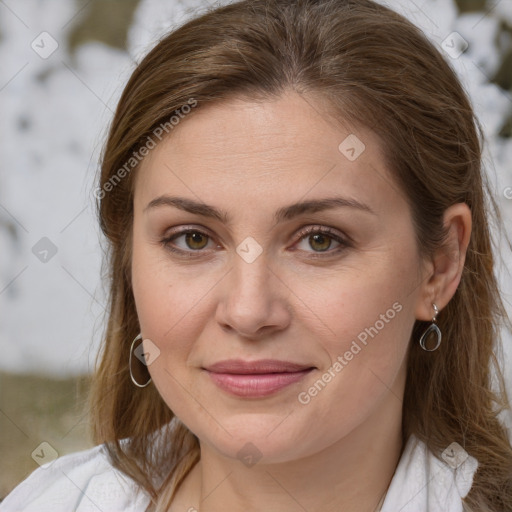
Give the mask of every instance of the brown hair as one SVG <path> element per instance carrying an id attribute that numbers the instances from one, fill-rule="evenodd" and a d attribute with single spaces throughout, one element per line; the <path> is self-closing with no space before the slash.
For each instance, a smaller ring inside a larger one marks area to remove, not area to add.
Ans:
<path id="1" fill-rule="evenodd" d="M 466 510 L 499 512 L 512 509 L 512 447 L 496 415 L 507 406 L 507 398 L 496 356 L 499 325 L 508 321 L 495 279 L 488 213 L 490 207 L 501 220 L 481 166 L 482 132 L 468 99 L 451 67 L 417 27 L 391 10 L 370 0 L 244 0 L 207 12 L 181 26 L 159 42 L 135 69 L 120 99 L 104 150 L 100 180 L 99 220 L 108 242 L 109 311 L 103 347 L 93 385 L 90 404 L 95 442 L 106 443 L 113 464 L 138 482 L 150 495 L 154 504 L 167 507 L 180 483 L 199 458 L 199 440 L 179 421 L 174 430 L 166 430 L 163 446 L 156 451 L 151 436 L 175 417 L 153 386 L 134 388 L 128 373 L 128 354 L 131 341 L 140 332 L 131 285 L 131 259 L 134 169 L 113 182 L 120 169 L 162 124 L 193 99 L 200 106 L 235 97 L 270 99 L 290 89 L 306 97 L 325 100 L 336 118 L 376 128 L 385 148 L 388 166 L 410 202 L 419 250 L 427 259 L 443 241 L 443 212 L 454 203 L 465 202 L 471 208 L 473 228 L 461 281 L 455 295 L 437 319 L 444 338 L 438 351 L 426 354 L 416 342 L 427 323 L 417 321 L 412 332 L 403 409 L 403 441 L 415 433 L 437 457 L 454 440 L 480 462 L 471 491 L 464 501 Z M 498 376 L 498 389 L 492 390 L 491 379 L 493 368 Z"/>

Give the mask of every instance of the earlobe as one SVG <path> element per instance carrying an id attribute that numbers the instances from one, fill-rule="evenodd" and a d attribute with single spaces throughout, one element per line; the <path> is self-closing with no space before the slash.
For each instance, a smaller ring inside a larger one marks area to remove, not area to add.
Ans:
<path id="1" fill-rule="evenodd" d="M 471 211 L 466 203 L 458 203 L 446 209 L 443 220 L 447 236 L 442 246 L 438 248 L 433 257 L 432 263 L 433 267 L 429 277 L 424 283 L 420 301 L 417 306 L 416 316 L 420 320 L 428 321 L 432 319 L 432 303 L 436 304 L 440 311 L 446 306 L 455 293 L 460 282 L 463 270 L 471 233 Z"/>

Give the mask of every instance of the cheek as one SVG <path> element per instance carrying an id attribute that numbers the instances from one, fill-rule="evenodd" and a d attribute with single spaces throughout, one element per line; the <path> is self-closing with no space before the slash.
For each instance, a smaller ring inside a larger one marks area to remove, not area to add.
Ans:
<path id="1" fill-rule="evenodd" d="M 303 295 L 308 297 L 308 305 L 318 314 L 314 317 L 304 309 L 304 318 L 312 317 L 306 328 L 311 332 L 327 354 L 325 366 L 320 370 L 315 388 L 305 389 L 304 402 L 316 401 L 318 406 L 326 405 L 334 400 L 344 404 L 343 409 L 352 408 L 355 415 L 362 404 L 370 402 L 392 387 L 399 371 L 403 368 L 410 336 L 414 323 L 414 305 L 418 290 L 413 284 L 418 272 L 412 252 L 394 250 L 368 256 L 362 271 L 352 268 L 339 273 L 338 277 L 322 281 L 322 285 L 313 295 L 303 288 Z"/>
<path id="2" fill-rule="evenodd" d="M 316 340 L 324 351 L 326 364 L 317 372 L 315 378 L 299 389 L 296 399 L 297 413 L 307 425 L 308 418 L 315 417 L 315 425 L 321 425 L 322 441 L 327 445 L 357 428 L 376 408 L 385 403 L 397 414 L 401 407 L 401 398 L 405 380 L 406 358 L 410 335 L 414 322 L 414 309 L 409 297 L 404 296 L 402 289 L 387 282 L 369 280 L 362 283 L 360 279 L 355 287 L 348 287 L 338 294 L 338 300 L 325 301 L 321 316 L 336 335 L 326 334 L 322 323 L 310 324 L 308 328 L 313 335 L 317 333 Z"/>
<path id="3" fill-rule="evenodd" d="M 191 389 L 195 388 L 194 376 L 190 370 L 199 371 L 193 367 L 192 361 L 200 341 L 204 336 L 205 325 L 215 316 L 215 304 L 212 298 L 215 294 L 215 286 L 219 284 L 224 273 L 203 267 L 200 272 L 193 264 L 189 266 L 172 264 L 165 252 L 149 244 L 141 243 L 134 247 L 132 266 L 132 284 L 138 318 L 143 337 L 151 340 L 159 349 L 160 355 L 148 369 L 159 391 L 169 406 L 179 409 L 176 400 L 182 398 L 184 388 Z M 201 356 L 211 344 L 207 343 L 207 347 L 202 346 Z"/>
<path id="4" fill-rule="evenodd" d="M 201 279 L 197 277 L 185 276 L 175 267 L 171 268 L 165 258 L 158 255 L 154 248 L 146 248 L 140 243 L 133 251 L 132 272 L 132 285 L 139 323 L 144 339 L 149 339 L 159 348 L 159 355 L 148 368 L 154 385 L 165 402 L 179 418 L 200 417 L 203 412 L 199 407 L 196 411 L 194 406 L 201 402 L 200 392 L 194 389 L 194 381 L 191 377 L 187 363 L 195 341 L 200 337 L 206 304 L 205 295 L 212 285 L 207 278 Z M 198 401 L 190 400 L 190 391 Z"/>
<path id="5" fill-rule="evenodd" d="M 371 339 L 380 343 L 372 343 L 372 351 L 378 353 L 380 358 L 382 350 L 392 350 L 398 341 L 407 337 L 407 332 L 414 322 L 411 305 L 415 299 L 417 288 L 414 284 L 418 272 L 412 253 L 403 248 L 403 256 L 396 250 L 380 251 L 359 255 L 345 262 L 344 268 L 338 271 L 323 275 L 322 280 L 313 275 L 309 281 L 302 276 L 294 276 L 294 292 L 303 301 L 297 301 L 298 312 L 297 316 L 298 320 L 308 319 L 309 329 L 322 335 L 331 355 L 341 354 L 350 349 L 352 341 L 357 340 L 361 346 L 369 348 Z"/>
<path id="6" fill-rule="evenodd" d="M 155 242 L 148 242 L 141 233 L 136 221 L 134 229 L 134 240 L 132 262 L 132 287 L 138 316 L 142 332 L 145 337 L 152 337 L 161 341 L 168 337 L 179 323 L 200 299 L 202 290 L 197 288 L 197 282 L 182 275 L 176 266 L 171 266 L 166 251 Z"/>

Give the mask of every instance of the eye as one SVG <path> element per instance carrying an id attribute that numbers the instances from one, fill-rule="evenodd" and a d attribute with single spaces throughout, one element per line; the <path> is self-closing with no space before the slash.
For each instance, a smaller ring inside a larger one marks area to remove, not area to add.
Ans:
<path id="1" fill-rule="evenodd" d="M 350 246 L 350 241 L 339 233 L 331 228 L 320 226 L 313 226 L 302 230 L 299 234 L 300 238 L 299 243 L 305 245 L 299 249 L 307 251 L 308 246 L 314 249 L 312 257 L 323 257 L 323 253 L 327 253 L 326 256 L 331 256 L 340 252 Z M 333 239 L 338 245 L 334 250 L 330 250 Z"/>
<path id="2" fill-rule="evenodd" d="M 189 228 L 176 232 L 160 241 L 166 250 L 186 256 L 193 257 L 195 252 L 201 252 L 208 244 L 209 239 L 211 238 L 209 234 L 197 229 L 191 229 Z M 182 238 L 185 245 L 180 247 L 175 241 Z"/>

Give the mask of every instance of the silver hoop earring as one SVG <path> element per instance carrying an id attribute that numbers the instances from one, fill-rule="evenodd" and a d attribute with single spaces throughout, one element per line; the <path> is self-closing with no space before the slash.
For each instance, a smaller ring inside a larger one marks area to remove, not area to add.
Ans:
<path id="1" fill-rule="evenodd" d="M 441 343 L 442 335 L 440 330 L 436 323 L 436 321 L 439 311 L 437 306 L 433 303 L 432 305 L 434 310 L 434 316 L 431 324 L 425 331 L 420 338 L 419 343 L 422 349 L 426 351 L 433 351 L 437 350 Z M 435 335 L 436 339 L 436 344 L 434 348 L 430 349 L 426 348 L 426 341 L 431 335 Z"/>
<path id="2" fill-rule="evenodd" d="M 142 334 L 140 333 L 132 342 L 130 349 L 129 358 L 129 370 L 130 376 L 132 381 L 137 387 L 142 388 L 146 387 L 152 380 L 150 376 L 148 380 L 145 384 L 140 384 L 134 377 L 132 369 L 132 355 L 134 350 L 134 346 L 135 344 L 138 340 L 142 340 Z M 141 364 L 143 364 L 142 361 Z M 147 368 L 145 365 L 144 366 Z"/>

